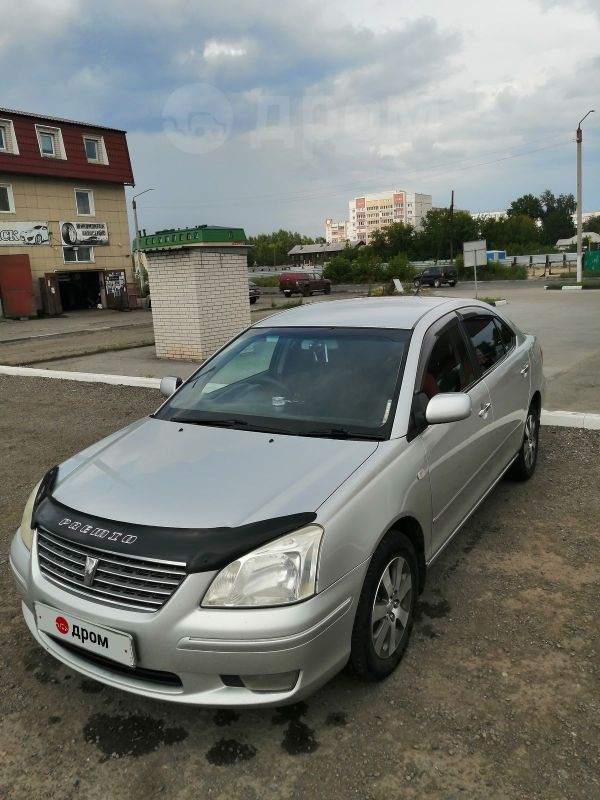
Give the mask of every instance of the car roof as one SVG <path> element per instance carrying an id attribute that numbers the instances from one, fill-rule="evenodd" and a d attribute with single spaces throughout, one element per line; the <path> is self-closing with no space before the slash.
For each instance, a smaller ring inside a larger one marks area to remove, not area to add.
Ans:
<path id="1" fill-rule="evenodd" d="M 362 298 L 312 303 L 299 306 L 260 320 L 252 327 L 349 327 L 412 329 L 421 318 L 435 309 L 440 309 L 440 315 L 467 303 L 475 305 L 476 301 L 457 301 L 451 298 L 415 296 L 397 297 Z"/>

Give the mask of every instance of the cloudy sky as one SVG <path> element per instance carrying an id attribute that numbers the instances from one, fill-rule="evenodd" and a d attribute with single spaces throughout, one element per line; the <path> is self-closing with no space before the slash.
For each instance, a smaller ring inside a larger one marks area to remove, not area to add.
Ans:
<path id="1" fill-rule="evenodd" d="M 139 200 L 141 226 L 151 229 L 203 223 L 241 225 L 250 233 L 289 227 L 311 235 L 322 234 L 324 217 L 345 218 L 350 196 L 394 187 L 430 193 L 436 205 L 447 204 L 454 188 L 457 206 L 475 211 L 500 209 L 524 192 L 575 192 L 575 127 L 590 107 L 599 111 L 586 120 L 584 144 L 584 210 L 600 210 L 600 0 L 365 0 L 218 0 L 20 0 L 17 15 L 10 0 L 1 0 L 0 63 L 2 106 L 101 123 L 127 129 L 138 192 L 153 186 L 155 190 Z"/>

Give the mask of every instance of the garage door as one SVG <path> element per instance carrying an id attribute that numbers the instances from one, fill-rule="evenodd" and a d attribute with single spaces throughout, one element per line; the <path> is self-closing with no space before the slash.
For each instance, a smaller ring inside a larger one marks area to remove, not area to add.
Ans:
<path id="1" fill-rule="evenodd" d="M 29 258 L 27 254 L 21 255 L 0 255 L 0 293 L 4 316 L 16 318 L 34 316 L 36 315 L 36 307 Z"/>

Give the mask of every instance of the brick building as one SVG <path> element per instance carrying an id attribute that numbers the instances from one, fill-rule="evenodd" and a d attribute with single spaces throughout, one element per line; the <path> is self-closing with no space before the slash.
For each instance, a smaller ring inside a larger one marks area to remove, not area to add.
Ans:
<path id="1" fill-rule="evenodd" d="M 124 187 L 134 183 L 125 132 L 102 126 L 0 108 L 0 296 L 6 316 L 30 316 L 42 310 L 52 313 L 96 306 L 98 300 L 104 306 L 121 307 L 127 304 L 127 283 L 131 283 L 131 249 Z"/>
<path id="2" fill-rule="evenodd" d="M 140 248 L 145 252 L 152 306 L 156 353 L 159 358 L 201 360 L 206 358 L 250 324 L 250 309 L 248 291 L 247 247 L 244 229 L 202 225 L 196 228 L 165 230 L 140 237 Z"/>

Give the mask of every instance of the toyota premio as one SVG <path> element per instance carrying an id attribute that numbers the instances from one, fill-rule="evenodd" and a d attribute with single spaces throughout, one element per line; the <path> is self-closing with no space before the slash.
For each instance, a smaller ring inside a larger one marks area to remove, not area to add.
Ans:
<path id="1" fill-rule="evenodd" d="M 158 410 L 51 469 L 31 492 L 9 556 L 27 625 L 35 640 L 62 663 L 100 682 L 148 697 L 204 705 L 283 705 L 307 696 L 350 661 L 359 679 L 382 680 L 396 668 L 409 641 L 417 598 L 431 564 L 504 474 L 523 481 L 535 471 L 544 380 L 538 341 L 481 301 L 440 298 L 404 297 L 352 300 L 294 308 L 254 324 L 203 364 L 188 380 L 164 378 L 160 389 L 168 398 Z"/>

